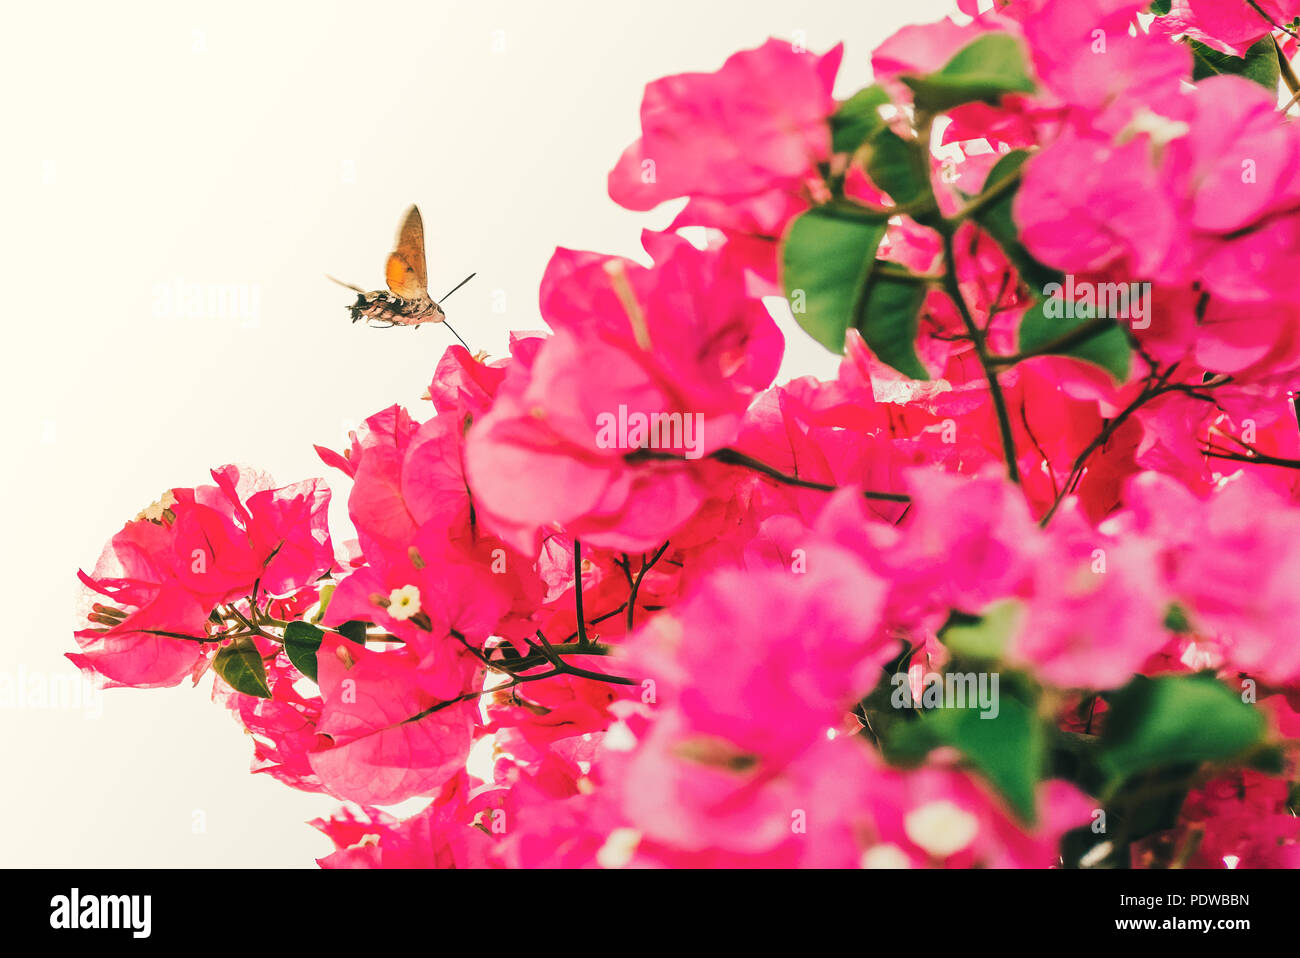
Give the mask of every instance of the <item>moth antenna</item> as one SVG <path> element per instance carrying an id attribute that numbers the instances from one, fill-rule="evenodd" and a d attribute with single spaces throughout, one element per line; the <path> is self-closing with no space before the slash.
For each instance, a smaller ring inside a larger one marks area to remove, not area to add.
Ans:
<path id="1" fill-rule="evenodd" d="M 344 282 L 333 277 L 328 274 L 324 274 L 326 278 L 339 285 L 361 294 L 365 294 L 365 291 L 358 287 L 349 283 Z"/>
<path id="2" fill-rule="evenodd" d="M 470 274 L 450 291 L 441 298 L 438 302 L 441 302 L 447 298 L 464 285 L 476 276 L 476 272 Z"/>

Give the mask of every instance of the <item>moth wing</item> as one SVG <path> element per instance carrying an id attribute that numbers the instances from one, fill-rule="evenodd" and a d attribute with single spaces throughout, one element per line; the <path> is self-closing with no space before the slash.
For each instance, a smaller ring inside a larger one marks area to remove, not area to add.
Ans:
<path id="1" fill-rule="evenodd" d="M 428 298 L 424 232 L 421 214 L 414 204 L 408 211 L 399 231 L 395 249 L 388 258 L 385 270 L 385 276 L 388 287 L 396 295 L 407 300 Z"/>
<path id="2" fill-rule="evenodd" d="M 404 300 L 411 301 L 429 297 L 424 283 L 419 281 L 414 266 L 398 253 L 394 252 L 388 257 L 385 272 L 387 286 L 394 294 Z"/>

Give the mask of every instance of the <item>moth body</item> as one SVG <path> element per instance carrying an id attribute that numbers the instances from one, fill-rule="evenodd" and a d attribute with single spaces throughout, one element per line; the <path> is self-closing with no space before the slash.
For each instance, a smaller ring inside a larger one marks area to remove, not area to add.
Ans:
<path id="1" fill-rule="evenodd" d="M 356 301 L 349 307 L 353 323 L 362 320 L 383 322 L 393 325 L 412 326 L 445 321 L 445 314 L 439 304 L 428 298 L 411 300 L 404 299 L 389 292 L 377 290 L 358 294 Z"/>

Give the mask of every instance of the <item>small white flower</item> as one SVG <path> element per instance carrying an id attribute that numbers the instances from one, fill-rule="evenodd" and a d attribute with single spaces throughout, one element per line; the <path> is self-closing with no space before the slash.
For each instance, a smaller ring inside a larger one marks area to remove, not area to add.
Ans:
<path id="1" fill-rule="evenodd" d="M 1104 841 L 1091 849 L 1079 859 L 1078 864 L 1080 868 L 1090 868 L 1104 860 L 1111 854 L 1114 849 L 1113 843 L 1109 841 Z"/>
<path id="2" fill-rule="evenodd" d="M 975 817 L 950 801 L 938 800 L 924 805 L 908 813 L 904 820 L 905 832 L 910 840 L 936 858 L 945 858 L 967 847 L 976 837 L 979 825 Z"/>
<path id="3" fill-rule="evenodd" d="M 907 854 L 895 844 L 883 843 L 871 847 L 862 854 L 860 861 L 860 867 L 867 869 L 899 869 L 910 868 L 911 864 Z"/>
<path id="4" fill-rule="evenodd" d="M 609 726 L 602 741 L 601 746 L 604 750 L 611 751 L 625 752 L 634 750 L 638 741 L 628 725 L 622 721 L 616 721 Z"/>
<path id="5" fill-rule="evenodd" d="M 1186 136 L 1190 131 L 1189 125 L 1183 121 L 1176 121 L 1158 114 L 1146 108 L 1139 109 L 1118 137 L 1119 142 L 1123 143 L 1140 134 L 1147 134 L 1153 146 L 1161 147 L 1176 139 Z"/>
<path id="6" fill-rule="evenodd" d="M 640 831 L 630 828 L 616 828 L 610 834 L 596 855 L 597 864 L 604 868 L 622 868 L 630 862 L 642 837 Z"/>
<path id="7" fill-rule="evenodd" d="M 389 605 L 386 611 L 391 618 L 400 621 L 409 619 L 420 611 L 420 595 L 417 587 L 410 585 L 392 590 L 389 596 Z"/>

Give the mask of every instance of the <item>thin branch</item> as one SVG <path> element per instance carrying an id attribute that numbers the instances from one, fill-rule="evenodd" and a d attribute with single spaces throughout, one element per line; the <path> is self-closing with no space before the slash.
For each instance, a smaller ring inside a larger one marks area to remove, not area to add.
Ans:
<path id="1" fill-rule="evenodd" d="M 575 537 L 573 545 L 575 589 L 575 600 L 578 636 L 580 644 L 584 646 L 588 644 L 583 602 L 583 576 L 581 550 L 580 541 Z M 543 638 L 543 642 L 547 641 Z"/>
<path id="2" fill-rule="evenodd" d="M 642 581 L 647 571 L 657 563 L 668 547 L 670 542 L 666 541 L 653 555 L 648 562 L 643 559 L 642 565 L 633 583 L 627 604 L 626 627 L 629 633 L 633 630 L 636 601 Z"/>
<path id="3" fill-rule="evenodd" d="M 1294 469 L 1300 469 L 1300 459 L 1277 457 L 1261 453 L 1247 454 L 1230 452 L 1211 447 L 1202 451 L 1207 457 L 1246 463 L 1252 463 Z"/>
<path id="4" fill-rule="evenodd" d="M 945 289 L 957 308 L 969 335 L 989 386 L 997 420 L 1009 479 L 1018 484 L 1020 479 L 1015 445 L 1006 401 L 997 377 L 997 373 L 988 350 L 984 332 L 976 323 L 961 292 L 956 273 L 956 261 L 953 241 L 954 225 L 946 223 L 941 231 L 946 264 Z"/>
<path id="5" fill-rule="evenodd" d="M 1133 401 L 1114 418 L 1108 421 L 1094 438 L 1075 459 L 1070 473 L 1051 506 L 1039 522 L 1041 527 L 1046 527 L 1065 499 L 1074 489 L 1081 477 L 1088 460 L 1095 451 L 1105 445 L 1118 429 L 1144 404 L 1165 392 L 1174 390 L 1165 388 L 1165 384 L 1176 368 L 1176 363 L 1153 382 L 1143 389 Z"/>
<path id="6" fill-rule="evenodd" d="M 1019 183 L 1022 175 L 1022 169 L 1017 169 L 991 186 L 986 188 L 952 216 L 951 220 L 955 225 L 971 217 L 985 207 L 995 202 Z"/>
<path id="7" fill-rule="evenodd" d="M 784 473 L 777 469 L 736 450 L 727 447 L 710 454 L 710 458 L 727 464 L 741 466 L 757 472 L 781 484 L 827 492 L 839 491 L 840 486 L 808 480 Z M 649 459 L 684 460 L 683 456 L 652 450 L 639 450 L 628 455 L 628 460 Z M 863 490 L 863 497 L 872 500 L 908 503 L 912 500 L 904 494 Z"/>

